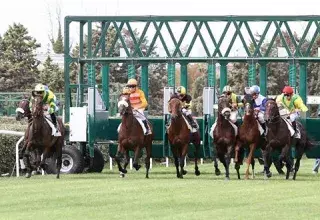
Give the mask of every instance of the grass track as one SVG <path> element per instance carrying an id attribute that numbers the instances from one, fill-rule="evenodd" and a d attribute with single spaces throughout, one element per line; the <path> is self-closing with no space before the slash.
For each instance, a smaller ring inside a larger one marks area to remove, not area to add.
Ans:
<path id="1" fill-rule="evenodd" d="M 320 177 L 311 174 L 314 160 L 304 159 L 296 181 L 284 181 L 284 176 L 280 176 L 272 169 L 274 175 L 270 180 L 264 180 L 262 174 L 257 174 L 255 180 L 236 180 L 235 170 L 231 167 L 231 181 L 225 181 L 223 175 L 218 177 L 214 176 L 212 164 L 200 165 L 201 176 L 195 177 L 192 164 L 188 164 L 187 168 L 188 172 L 184 179 L 176 179 L 175 170 L 171 163 L 169 168 L 157 166 L 153 168 L 149 179 L 145 179 L 145 169 L 141 168 L 138 172 L 130 170 L 124 179 L 119 178 L 116 168 L 112 171 L 106 170 L 101 174 L 62 175 L 59 181 L 53 175 L 41 176 L 34 176 L 30 179 L 22 178 L 0 178 L 0 219 L 56 219 L 166 219 L 319 219 L 320 213 L 319 203 L 320 195 Z M 257 164 L 256 172 L 261 171 L 262 167 Z M 241 169 L 243 179 L 244 165 Z M 224 175 L 224 170 L 220 163 L 221 170 Z"/>

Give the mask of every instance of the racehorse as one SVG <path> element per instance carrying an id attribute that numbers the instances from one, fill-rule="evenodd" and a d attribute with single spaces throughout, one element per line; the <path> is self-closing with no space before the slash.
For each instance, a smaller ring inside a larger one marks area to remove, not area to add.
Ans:
<path id="1" fill-rule="evenodd" d="M 177 178 L 182 178 L 188 172 L 184 168 L 184 162 L 186 155 L 188 151 L 188 146 L 191 141 L 195 147 L 195 175 L 199 176 L 200 172 L 198 166 L 198 161 L 200 146 L 200 132 L 198 131 L 191 133 L 186 122 L 182 113 L 182 102 L 178 98 L 172 97 L 169 102 L 168 109 L 171 116 L 171 123 L 168 129 L 168 138 L 174 158 L 175 162 Z M 180 170 L 178 169 L 180 164 Z"/>
<path id="2" fill-rule="evenodd" d="M 286 164 L 287 171 L 286 174 L 286 179 L 289 179 L 290 171 L 293 164 L 290 158 L 290 149 L 293 144 L 296 149 L 296 160 L 294 169 L 293 180 L 296 180 L 296 175 L 299 169 L 300 165 L 300 161 L 304 152 L 309 149 L 313 146 L 306 134 L 305 130 L 300 122 L 296 121 L 296 127 L 300 130 L 301 138 L 299 139 L 291 137 L 290 131 L 287 124 L 280 114 L 278 106 L 275 99 L 269 99 L 266 104 L 266 109 L 265 116 L 268 129 L 267 138 L 267 143 L 266 150 L 264 154 L 264 158 L 265 174 L 269 179 L 272 175 L 269 169 L 269 165 L 268 161 L 270 160 L 270 154 L 273 150 L 277 149 L 281 151 L 279 158 L 280 165 L 284 161 Z"/>
<path id="3" fill-rule="evenodd" d="M 244 117 L 243 122 L 239 129 L 239 134 L 236 145 L 235 150 L 235 163 L 236 163 L 235 167 L 237 171 L 238 179 L 240 179 L 240 175 L 239 171 L 241 162 L 242 164 L 242 159 L 240 155 L 240 151 L 247 146 L 249 149 L 249 154 L 247 158 L 247 167 L 245 175 L 245 179 L 249 179 L 249 171 L 250 163 L 252 166 L 252 177 L 254 178 L 255 173 L 254 172 L 255 161 L 254 158 L 254 152 L 257 146 L 262 147 L 260 148 L 265 149 L 266 144 L 266 140 L 261 135 L 258 127 L 258 123 L 256 119 L 253 107 L 253 100 L 251 95 L 247 94 L 243 98 L 244 106 Z"/>
<path id="4" fill-rule="evenodd" d="M 219 159 L 223 164 L 227 173 L 225 175 L 227 180 L 229 180 L 229 167 L 232 154 L 234 150 L 234 147 L 236 143 L 236 133 L 234 128 L 229 120 L 231 112 L 231 99 L 224 95 L 221 95 L 218 100 L 218 115 L 215 128 L 213 132 L 213 140 L 214 138 L 213 144 L 216 149 L 217 155 Z"/>
<path id="5" fill-rule="evenodd" d="M 32 102 L 32 116 L 33 120 L 30 124 L 30 128 L 28 128 L 29 133 L 26 141 L 26 150 L 24 156 L 26 159 L 26 168 L 27 170 L 26 177 L 30 179 L 32 169 L 36 169 L 40 166 L 44 170 L 46 170 L 47 165 L 45 162 L 46 158 L 49 158 L 54 153 L 56 154 L 57 162 L 56 161 L 57 174 L 56 178 L 60 178 L 60 172 L 62 161 L 62 148 L 64 144 L 64 140 L 65 128 L 61 119 L 58 116 L 57 120 L 61 136 L 52 136 L 52 130 L 44 115 L 42 98 L 35 96 Z M 31 168 L 30 159 L 30 153 L 35 151 L 36 157 L 36 167 Z M 42 153 L 43 155 L 42 161 L 41 158 Z"/>
<path id="6" fill-rule="evenodd" d="M 127 171 L 126 168 L 129 163 L 129 152 L 130 150 L 134 151 L 134 156 L 133 167 L 138 171 L 142 166 L 138 164 L 138 160 L 140 156 L 141 151 L 144 147 L 146 150 L 146 156 L 145 160 L 146 170 L 146 178 L 149 178 L 150 160 L 151 156 L 153 136 L 152 127 L 150 123 L 148 123 L 150 128 L 151 134 L 147 135 L 144 135 L 144 132 L 138 120 L 134 117 L 132 108 L 129 99 L 129 95 L 125 94 L 122 94 L 119 99 L 118 104 L 118 108 L 122 119 L 118 137 L 118 147 L 115 159 L 117 163 L 121 176 L 124 177 L 124 175 Z M 125 159 L 124 167 L 122 167 L 120 161 L 123 155 Z"/>

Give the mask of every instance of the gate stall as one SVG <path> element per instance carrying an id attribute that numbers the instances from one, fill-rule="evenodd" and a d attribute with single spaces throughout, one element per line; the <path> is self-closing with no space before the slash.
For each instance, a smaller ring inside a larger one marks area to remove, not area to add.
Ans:
<path id="1" fill-rule="evenodd" d="M 212 141 L 208 133 L 214 119 L 212 107 L 215 97 L 214 92 L 218 87 L 221 91 L 228 82 L 227 72 L 229 63 L 248 63 L 248 76 L 247 87 L 256 84 L 256 66 L 259 65 L 259 83 L 262 95 L 267 95 L 267 65 L 271 62 L 283 62 L 289 64 L 289 85 L 295 88 L 304 101 L 307 102 L 307 68 L 309 63 L 314 62 L 318 63 L 320 59 L 314 52 L 314 46 L 320 30 L 319 22 L 320 16 L 66 16 L 64 24 L 64 34 L 65 108 L 65 122 L 70 122 L 70 133 L 68 141 L 72 143 L 79 143 L 82 154 L 88 150 L 91 160 L 91 166 L 94 162 L 94 145 L 98 143 L 109 143 L 111 156 L 115 154 L 117 135 L 117 128 L 120 122 L 120 118 L 110 116 L 110 105 L 109 76 L 111 63 L 126 63 L 128 67 L 128 73 L 127 78 L 135 78 L 135 65 L 139 64 L 141 68 L 141 78 L 140 85 L 148 98 L 148 81 L 149 77 L 148 66 L 153 63 L 167 63 L 168 87 L 164 89 L 165 98 L 168 91 L 174 90 L 177 85 L 175 77 L 177 64 L 180 64 L 180 84 L 188 88 L 188 78 L 187 67 L 189 63 L 207 63 L 207 83 L 203 91 L 204 105 L 203 118 L 197 118 L 202 135 L 203 157 L 211 157 Z M 148 117 L 154 126 L 155 140 L 153 148 L 153 158 L 161 158 L 171 156 L 165 133 L 165 125 L 168 119 L 168 115 L 164 107 L 164 114 L 163 118 Z M 319 136 L 319 119 L 306 117 L 304 121 L 309 135 L 316 138 Z M 79 54 L 71 54 L 71 40 L 74 40 L 74 29 L 78 30 Z M 96 88 L 96 65 L 101 65 L 102 95 Z M 284 52 L 285 56 L 275 56 L 273 48 L 278 35 Z M 99 24 L 101 28 L 101 34 L 97 41 L 93 41 L 93 24 Z M 126 40 L 123 36 L 124 27 L 131 37 L 133 46 L 129 47 Z M 301 34 L 302 38 L 298 43 L 292 33 L 300 31 L 302 26 L 306 26 Z M 163 48 L 163 53 L 155 56 L 151 53 L 156 45 Z M 253 26 L 259 29 L 261 35 L 258 42 L 253 34 Z M 142 43 L 147 35 L 150 40 L 149 48 L 142 48 Z M 269 36 L 271 40 L 265 51 L 262 47 L 264 40 Z M 320 156 L 320 151 L 314 150 L 306 155 L 310 157 Z M 79 69 L 75 76 L 71 69 L 73 64 L 79 64 Z M 133 30 L 133 26 L 140 27 L 140 36 L 136 37 Z M 289 26 L 291 22 L 300 23 L 298 30 Z M 308 35 L 311 39 L 306 49 L 303 44 Z M 76 91 L 77 95 L 77 100 L 71 99 L 71 94 Z M 218 84 L 216 78 L 216 73 L 219 68 L 220 79 Z M 242 50 L 242 54 L 232 55 L 232 52 Z M 313 102 L 314 98 L 310 97 L 307 103 L 318 104 Z M 194 48 L 200 48 L 199 53 L 194 55 Z M 108 34 L 111 29 L 114 36 L 113 40 Z M 119 53 L 120 46 L 124 50 L 124 55 Z M 288 46 L 286 39 L 289 39 L 293 46 Z M 297 87 L 297 74 L 299 78 L 299 87 Z M 85 93 L 89 93 L 87 101 L 85 97 Z M 98 97 L 101 97 L 101 102 L 97 103 Z M 284 38 L 283 30 L 288 33 Z M 296 71 L 299 64 L 299 74 Z M 70 83 L 75 78 L 76 82 Z M 181 35 L 177 34 L 181 29 Z M 166 34 L 162 33 L 165 28 Z M 183 42 L 188 39 L 187 43 Z"/>

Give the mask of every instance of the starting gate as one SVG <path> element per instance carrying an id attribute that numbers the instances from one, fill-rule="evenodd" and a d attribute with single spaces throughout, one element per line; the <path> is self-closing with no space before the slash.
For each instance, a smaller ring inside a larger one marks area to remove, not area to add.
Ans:
<path id="1" fill-rule="evenodd" d="M 164 92 L 165 97 L 176 88 L 175 75 L 176 64 L 180 64 L 180 83 L 187 88 L 188 82 L 187 63 L 206 63 L 208 68 L 207 84 L 203 91 L 204 113 L 202 118 L 197 118 L 202 135 L 203 157 L 211 157 L 211 140 L 208 134 L 214 118 L 213 106 L 216 88 L 222 89 L 228 82 L 227 73 L 227 64 L 234 62 L 248 63 L 248 86 L 256 84 L 256 66 L 259 66 L 259 83 L 262 95 L 267 95 L 267 86 L 268 80 L 267 65 L 271 62 L 284 62 L 289 64 L 289 83 L 303 99 L 307 103 L 307 69 L 309 63 L 320 61 L 319 57 L 314 52 L 315 42 L 320 32 L 320 16 L 66 16 L 64 23 L 64 39 L 65 118 L 65 122 L 70 122 L 70 141 L 81 142 L 81 147 L 89 146 L 90 156 L 94 156 L 94 144 L 98 142 L 110 142 L 110 153 L 114 155 L 116 145 L 111 142 L 117 140 L 117 127 L 120 122 L 119 118 L 110 117 L 109 86 L 110 63 L 128 63 L 128 78 L 135 78 L 135 64 L 141 64 L 141 87 L 148 98 L 148 67 L 149 63 L 167 63 L 168 82 Z M 153 147 L 153 157 L 165 157 L 170 156 L 165 131 L 165 126 L 168 119 L 168 115 L 164 107 L 164 118 L 156 118 L 148 117 L 154 126 L 155 140 Z M 308 132 L 312 137 L 319 138 L 320 119 L 305 118 L 304 122 Z M 101 64 L 102 82 L 102 96 L 96 88 L 95 64 Z M 79 31 L 75 36 L 79 36 L 79 55 L 71 55 L 71 40 L 73 40 L 75 29 Z M 272 49 L 278 35 L 285 52 L 285 56 L 275 55 Z M 77 83 L 71 85 L 71 66 L 74 62 L 80 65 L 77 75 Z M 101 24 L 101 35 L 98 42 L 93 42 L 93 24 Z M 130 50 L 122 34 L 124 26 L 132 38 L 133 46 Z M 157 56 L 151 55 L 157 41 L 163 47 L 164 53 Z M 236 41 L 243 51 L 243 55 L 237 56 L 231 54 Z M 204 56 L 192 56 L 191 50 L 200 46 Z M 147 35 L 151 40 L 150 47 L 146 49 L 140 46 Z M 124 49 L 125 55 L 115 56 L 116 44 Z M 141 36 L 136 38 L 133 29 L 135 25 L 141 27 Z M 301 31 L 301 26 L 305 27 L 301 33 L 302 37 L 298 43 L 293 33 Z M 308 157 L 320 156 L 320 152 L 316 149 L 308 153 Z M 265 51 L 261 48 L 268 35 L 271 39 Z M 257 27 L 261 32 L 260 40 L 256 41 L 253 31 L 257 31 Z M 110 40 L 107 35 L 111 27 L 115 33 L 115 38 Z M 282 32 L 287 32 L 293 47 L 289 46 Z M 216 72 L 218 65 L 220 70 L 220 81 L 217 85 Z M 164 40 L 164 28 L 174 49 L 169 47 L 169 40 Z M 72 100 L 71 95 L 74 90 L 78 95 L 78 100 Z M 309 44 L 306 49 L 303 44 L 306 38 L 310 38 Z M 310 97 L 308 103 L 315 104 L 314 98 Z M 188 45 L 185 49 L 184 39 L 189 39 Z M 87 90 L 88 100 L 83 97 Z M 148 31 L 153 26 L 154 32 Z M 84 75 L 87 67 L 88 76 Z M 299 75 L 299 83 L 297 83 L 297 75 Z M 175 34 L 181 30 L 181 35 Z M 101 98 L 100 103 L 96 102 Z M 194 30 L 191 34 L 190 29 Z M 72 105 L 73 101 L 77 104 Z"/>

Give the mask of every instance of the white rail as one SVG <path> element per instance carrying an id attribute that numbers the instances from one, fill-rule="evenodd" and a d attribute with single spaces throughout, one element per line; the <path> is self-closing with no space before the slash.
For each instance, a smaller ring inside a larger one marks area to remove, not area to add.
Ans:
<path id="1" fill-rule="evenodd" d="M 21 136 L 21 137 L 17 142 L 15 147 L 16 153 L 16 176 L 19 177 L 19 166 L 20 168 L 19 163 L 19 144 L 23 141 L 24 137 L 24 132 L 20 132 L 7 130 L 0 130 L 0 134 L 4 134 L 17 136 Z"/>

